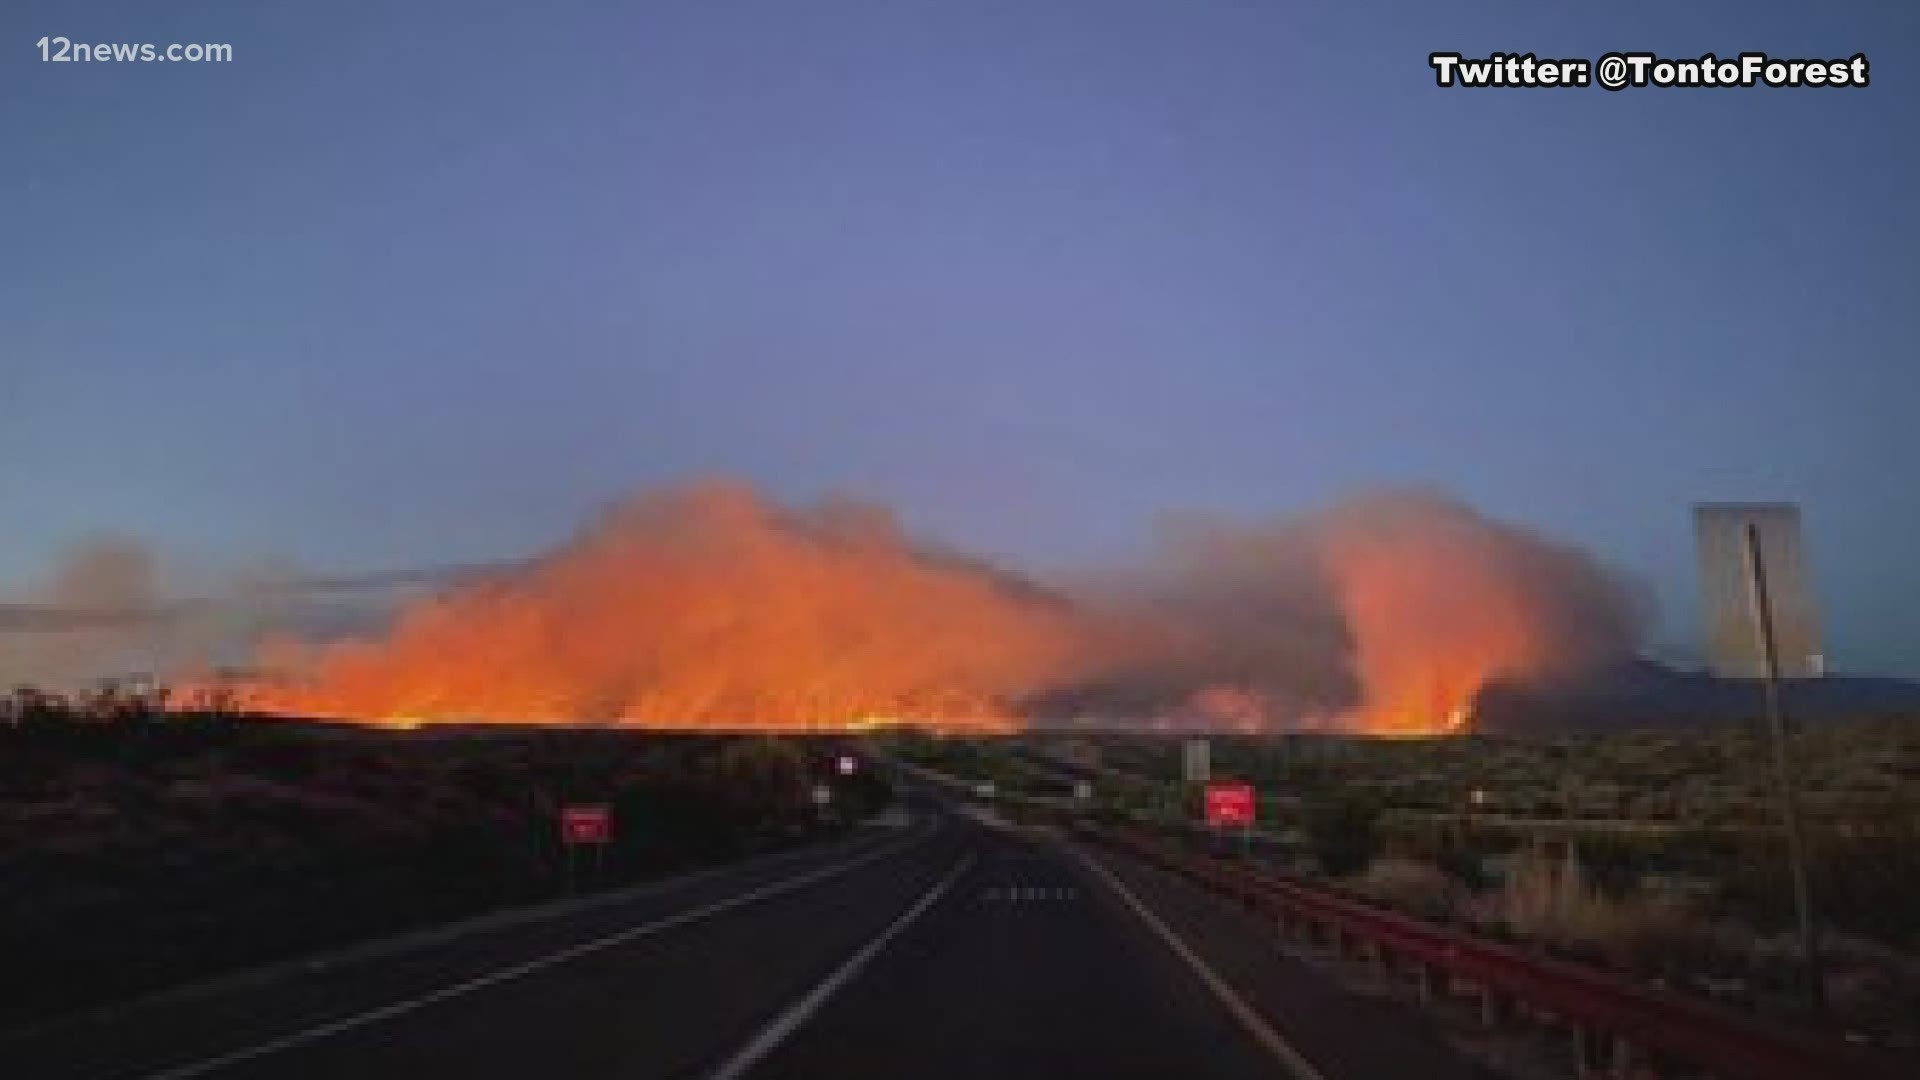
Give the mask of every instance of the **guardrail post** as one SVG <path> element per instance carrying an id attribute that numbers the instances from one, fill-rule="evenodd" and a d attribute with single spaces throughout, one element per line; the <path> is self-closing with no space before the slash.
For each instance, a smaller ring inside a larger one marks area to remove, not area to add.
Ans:
<path id="1" fill-rule="evenodd" d="M 1512 1011 L 1509 1002 L 1491 986 L 1482 986 L 1480 998 L 1482 1025 L 1490 1029 L 1502 1026 L 1508 1019 Z"/>
<path id="2" fill-rule="evenodd" d="M 1603 1038 L 1600 1033 L 1585 1025 L 1576 1022 L 1572 1024 L 1573 1045 L 1575 1061 L 1575 1076 L 1584 1080 L 1593 1075 L 1597 1064 L 1597 1056 Z"/>
<path id="3" fill-rule="evenodd" d="M 1362 952 L 1369 965 L 1376 973 L 1383 972 L 1388 968 L 1388 958 L 1386 952 L 1377 942 L 1369 940 L 1362 943 Z"/>
<path id="4" fill-rule="evenodd" d="M 1633 1075 L 1635 1057 L 1633 1045 L 1623 1037 L 1616 1035 L 1611 1039 L 1611 1072 L 1613 1076 L 1625 1080 Z"/>
<path id="5" fill-rule="evenodd" d="M 1416 978 L 1418 997 L 1423 1005 L 1432 1005 L 1441 994 L 1441 990 L 1445 975 L 1434 965 L 1424 961 L 1416 961 Z"/>

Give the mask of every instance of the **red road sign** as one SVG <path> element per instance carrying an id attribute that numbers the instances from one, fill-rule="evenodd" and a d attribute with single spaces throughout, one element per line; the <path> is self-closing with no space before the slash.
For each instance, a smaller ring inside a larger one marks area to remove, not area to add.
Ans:
<path id="1" fill-rule="evenodd" d="M 1256 818 L 1256 802 L 1254 788 L 1248 783 L 1216 783 L 1208 785 L 1205 791 L 1205 812 L 1207 824 L 1214 827 L 1252 827 Z"/>
<path id="2" fill-rule="evenodd" d="M 562 808 L 560 822 L 563 842 L 569 845 L 602 845 L 611 842 L 612 820 L 610 808 L 604 804 L 566 806 Z"/>

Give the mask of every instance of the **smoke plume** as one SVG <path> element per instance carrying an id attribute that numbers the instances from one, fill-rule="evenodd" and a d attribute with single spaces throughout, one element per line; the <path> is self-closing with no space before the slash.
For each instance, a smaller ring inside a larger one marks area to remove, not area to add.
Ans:
<path id="1" fill-rule="evenodd" d="M 22 591 L 0 595 L 0 692 L 20 685 L 63 694 L 90 690 L 104 682 L 139 682 L 158 676 L 233 664 L 248 659 L 263 634 L 295 634 L 312 641 L 383 626 L 378 597 L 360 595 L 355 582 L 308 578 L 281 560 L 260 560 L 215 574 L 190 572 L 167 564 L 140 540 L 119 536 L 102 536 L 79 541 L 62 550 L 42 581 Z"/>
<path id="2" fill-rule="evenodd" d="M 152 610 L 159 595 L 157 566 L 152 554 L 136 541 L 120 537 L 98 537 L 77 544 L 62 553 L 44 582 L 19 599 L 39 610 L 71 611 L 78 615 L 68 625 L 34 629 L 32 633 L 0 633 L 0 689 L 23 683 L 63 691 L 95 678 L 145 664 L 148 671 L 156 658 L 143 637 L 131 629 L 137 614 Z"/>
<path id="3" fill-rule="evenodd" d="M 769 504 L 741 485 L 709 484 L 639 498 L 609 511 L 548 556 L 457 585 L 403 610 L 385 635 L 323 646 L 283 639 L 260 649 L 260 666 L 279 675 L 242 686 L 243 702 L 265 711 L 397 722 L 476 720 L 615 722 L 658 727 L 837 727 L 890 719 L 993 728 L 1072 716 L 1240 727 L 1311 726 L 1400 734 L 1454 730 L 1468 719 L 1474 697 L 1487 682 L 1564 675 L 1632 651 L 1644 620 L 1631 592 L 1589 556 L 1429 492 L 1381 493 L 1258 526 L 1196 516 L 1170 520 L 1145 564 L 1047 589 L 976 560 L 908 540 L 887 511 L 851 501 L 798 510 Z"/>

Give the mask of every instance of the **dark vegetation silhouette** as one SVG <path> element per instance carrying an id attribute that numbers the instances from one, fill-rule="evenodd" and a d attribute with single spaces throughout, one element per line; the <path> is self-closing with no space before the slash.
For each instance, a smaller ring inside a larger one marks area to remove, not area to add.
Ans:
<path id="1" fill-rule="evenodd" d="M 0 942 L 8 974 L 0 983 L 0 1024 L 124 998 L 172 984 L 493 909 L 561 896 L 571 883 L 556 816 L 570 802 L 610 803 L 615 817 L 614 841 L 598 859 L 579 859 L 573 888 L 610 887 L 833 835 L 884 805 L 889 793 L 869 771 L 835 777 L 830 745 L 822 741 L 577 729 L 434 729 L 408 732 L 205 713 L 164 713 L 123 696 L 71 702 L 17 690 L 0 710 Z M 810 798 L 815 782 L 832 782 L 835 801 L 823 812 Z"/>

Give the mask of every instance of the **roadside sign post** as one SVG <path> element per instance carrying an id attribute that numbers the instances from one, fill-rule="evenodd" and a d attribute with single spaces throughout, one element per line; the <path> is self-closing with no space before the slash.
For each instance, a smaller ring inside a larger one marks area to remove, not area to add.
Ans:
<path id="1" fill-rule="evenodd" d="M 1187 740 L 1183 747 L 1183 778 L 1188 785 L 1199 786 L 1207 784 L 1210 778 L 1210 744 L 1206 738 L 1196 738 Z"/>
<path id="2" fill-rule="evenodd" d="M 596 882 L 602 874 L 604 848 L 612 841 L 612 810 L 607 804 L 576 804 L 562 807 L 560 817 L 561 840 L 566 851 L 566 891 L 570 894 L 575 891 L 576 883 L 577 853 L 581 847 L 591 847 L 593 851 L 593 869 Z"/>
<path id="3" fill-rule="evenodd" d="M 1807 848 L 1781 691 L 1781 679 L 1818 679 L 1825 674 L 1826 663 L 1803 549 L 1799 507 L 1790 503 L 1702 503 L 1693 507 L 1711 667 L 1717 677 L 1759 681 L 1762 691 L 1770 771 L 1784 839 L 1809 1001 L 1816 1013 L 1825 1009 L 1825 988 L 1814 902 L 1807 865 Z"/>
<path id="4" fill-rule="evenodd" d="M 1778 655 L 1758 526 L 1750 521 L 1745 528 L 1745 548 L 1758 641 L 1764 664 L 1763 680 L 1765 709 L 1770 738 L 1774 781 L 1779 800 L 1788 853 L 1798 926 L 1811 1003 L 1816 1011 L 1825 1011 L 1824 977 L 1807 867 L 1804 836 L 1797 791 L 1787 749 L 1787 727 L 1780 700 Z"/>

